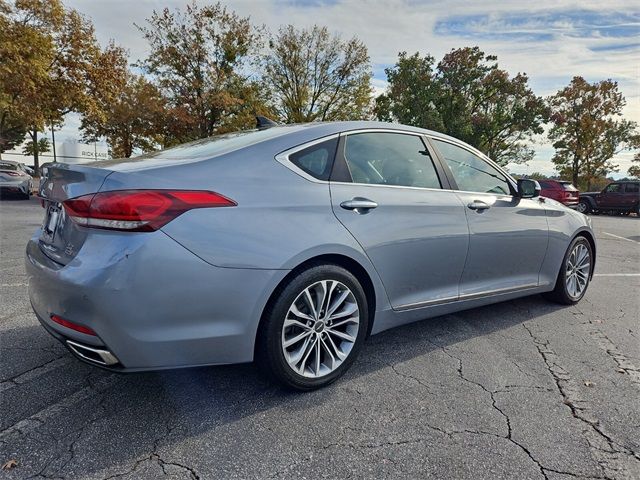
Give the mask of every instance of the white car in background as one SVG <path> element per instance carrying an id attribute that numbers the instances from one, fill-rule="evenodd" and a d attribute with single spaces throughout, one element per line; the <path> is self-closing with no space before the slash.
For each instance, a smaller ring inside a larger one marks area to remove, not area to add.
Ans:
<path id="1" fill-rule="evenodd" d="M 27 199 L 31 196 L 33 180 L 32 176 L 33 170 L 18 162 L 4 160 L 0 160 L 0 194 L 15 194 Z"/>

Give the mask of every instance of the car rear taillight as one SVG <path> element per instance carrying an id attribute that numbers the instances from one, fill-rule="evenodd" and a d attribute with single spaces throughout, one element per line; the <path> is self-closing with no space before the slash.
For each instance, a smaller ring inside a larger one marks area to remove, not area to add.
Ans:
<path id="1" fill-rule="evenodd" d="M 192 209 L 236 206 L 237 203 L 217 193 L 208 191 L 162 190 L 123 190 L 119 191 L 100 192 L 66 200 L 63 204 L 66 212 L 76 223 L 88 227 L 114 230 L 135 231 L 155 231 L 185 212 Z"/>
<path id="2" fill-rule="evenodd" d="M 74 330 L 81 333 L 89 335 L 96 336 L 96 333 L 90 328 L 83 325 L 77 324 L 52 313 L 50 317 L 52 321 L 67 328 Z"/>
<path id="3" fill-rule="evenodd" d="M 4 171 L 3 173 L 10 176 L 21 176 L 21 173 L 12 171 Z"/>

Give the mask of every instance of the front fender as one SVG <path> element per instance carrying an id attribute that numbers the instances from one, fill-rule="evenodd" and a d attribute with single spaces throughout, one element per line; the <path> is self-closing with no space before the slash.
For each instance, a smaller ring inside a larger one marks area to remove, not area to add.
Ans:
<path id="1" fill-rule="evenodd" d="M 549 244 L 546 256 L 541 269 L 540 276 L 540 285 L 549 285 L 552 289 L 555 284 L 559 270 L 570 242 L 578 235 L 582 234 L 588 237 L 592 244 L 594 252 L 594 265 L 595 267 L 596 244 L 595 235 L 591 226 L 591 219 L 585 215 L 568 208 L 557 202 L 550 202 L 548 201 L 545 206 L 549 228 Z"/>

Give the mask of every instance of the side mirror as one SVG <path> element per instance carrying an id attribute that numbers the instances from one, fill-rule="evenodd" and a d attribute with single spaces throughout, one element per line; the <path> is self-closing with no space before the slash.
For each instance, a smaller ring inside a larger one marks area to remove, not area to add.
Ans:
<path id="1" fill-rule="evenodd" d="M 531 198 L 538 197 L 541 191 L 541 187 L 537 181 L 529 179 L 518 179 L 517 184 L 518 196 L 522 198 Z"/>

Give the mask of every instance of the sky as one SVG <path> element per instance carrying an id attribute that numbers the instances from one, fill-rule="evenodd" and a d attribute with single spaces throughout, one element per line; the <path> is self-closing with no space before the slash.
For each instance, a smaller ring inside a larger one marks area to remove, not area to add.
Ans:
<path id="1" fill-rule="evenodd" d="M 368 46 L 374 74 L 373 87 L 378 94 L 386 87 L 384 69 L 395 63 L 399 52 L 430 54 L 439 59 L 452 48 L 477 45 L 484 51 L 498 56 L 499 66 L 514 75 L 519 72 L 527 73 L 535 94 L 547 96 L 566 86 L 574 75 L 581 75 L 591 82 L 610 78 L 616 80 L 627 102 L 624 112 L 625 118 L 640 122 L 640 2 L 625 0 L 574 1 L 560 0 L 490 0 L 486 1 L 360 0 L 227 0 L 224 4 L 242 16 L 248 16 L 255 25 L 264 25 L 269 31 L 276 31 L 280 25 L 290 23 L 300 27 L 324 25 L 344 38 L 356 36 Z M 131 63 L 146 57 L 149 48 L 134 24 L 143 25 L 155 9 L 183 7 L 189 0 L 63 0 L 66 6 L 74 8 L 92 20 L 99 40 L 103 45 L 112 39 L 129 50 Z M 513 173 L 554 173 L 551 161 L 553 149 L 542 135 L 535 142 L 536 157 L 528 165 L 510 166 Z M 71 117 L 56 139 L 78 138 L 78 118 Z M 623 176 L 630 164 L 631 152 L 617 155 L 614 162 L 620 165 L 619 176 Z"/>

